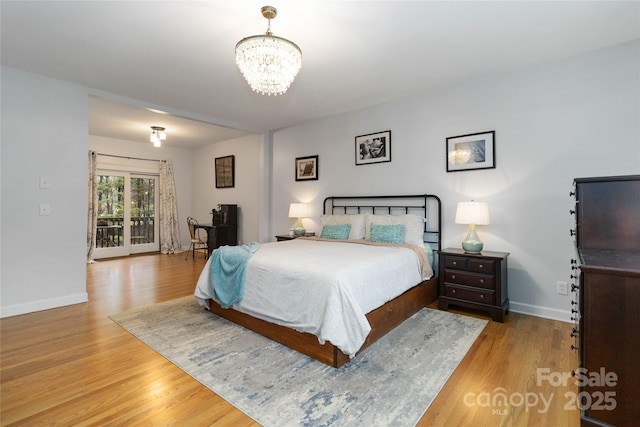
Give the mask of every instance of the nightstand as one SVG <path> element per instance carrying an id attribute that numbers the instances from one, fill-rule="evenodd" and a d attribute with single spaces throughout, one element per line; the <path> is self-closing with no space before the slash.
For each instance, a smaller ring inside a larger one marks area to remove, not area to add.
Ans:
<path id="1" fill-rule="evenodd" d="M 302 236 L 298 236 L 286 234 L 284 235 L 275 235 L 277 242 L 291 240 Z M 307 232 L 304 237 L 310 237 L 315 236 L 315 232 Z"/>
<path id="2" fill-rule="evenodd" d="M 509 308 L 507 270 L 507 258 L 510 253 L 484 251 L 479 254 L 470 254 L 461 249 L 447 248 L 439 252 L 439 308 L 445 310 L 451 305 L 459 306 L 489 312 L 494 321 L 502 322 Z"/>

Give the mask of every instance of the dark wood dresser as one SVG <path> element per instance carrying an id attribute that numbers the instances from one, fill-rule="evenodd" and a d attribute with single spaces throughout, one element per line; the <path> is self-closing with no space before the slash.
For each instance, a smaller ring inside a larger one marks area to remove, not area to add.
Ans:
<path id="1" fill-rule="evenodd" d="M 581 426 L 637 426 L 640 421 L 640 372 L 638 360 L 640 350 L 640 175 L 597 178 L 580 178 L 574 180 L 576 209 L 570 212 L 575 216 L 576 228 L 570 232 L 575 236 L 577 259 L 572 261 L 574 283 L 572 289 L 576 294 L 574 313 L 576 324 L 573 334 L 577 340 L 580 367 L 575 373 L 579 388 L 576 405 L 581 411 Z"/>

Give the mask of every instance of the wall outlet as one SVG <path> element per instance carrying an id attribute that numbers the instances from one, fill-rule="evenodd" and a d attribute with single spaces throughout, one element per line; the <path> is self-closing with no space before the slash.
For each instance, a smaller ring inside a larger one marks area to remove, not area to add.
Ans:
<path id="1" fill-rule="evenodd" d="M 557 294 L 562 295 L 568 295 L 568 283 L 566 282 L 557 281 Z"/>
<path id="2" fill-rule="evenodd" d="M 51 182 L 49 177 L 45 176 L 41 176 L 40 179 L 40 188 L 43 189 L 47 189 L 51 188 Z"/>
<path id="3" fill-rule="evenodd" d="M 41 202 L 39 212 L 40 210 L 40 216 L 49 216 L 51 213 L 51 209 L 50 204 L 42 203 Z"/>

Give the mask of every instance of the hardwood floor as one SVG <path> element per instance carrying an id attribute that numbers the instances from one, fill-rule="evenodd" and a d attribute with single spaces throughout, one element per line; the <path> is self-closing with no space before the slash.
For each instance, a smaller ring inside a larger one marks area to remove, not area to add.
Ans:
<path id="1" fill-rule="evenodd" d="M 44 425 L 82 426 L 87 425 L 178 425 L 199 426 L 214 425 L 255 426 L 256 423 L 110 320 L 107 316 L 134 308 L 192 294 L 196 280 L 204 264 L 204 259 L 184 261 L 184 255 L 164 255 L 155 254 L 102 261 L 87 266 L 87 290 L 90 302 L 0 320 L 1 348 L 0 422 L 2 426 L 19 425 L 37 426 Z M 558 373 L 570 372 L 577 367 L 577 357 L 571 349 L 570 324 L 511 313 L 504 323 L 490 322 L 419 423 L 420 426 L 579 426 L 579 414 L 576 409 L 566 410 L 564 406 L 571 403 L 565 393 L 577 393 L 574 379 L 569 378 L 564 386 L 555 386 L 545 379 L 538 386 L 537 368 L 546 368 L 554 381 Z M 489 319 L 485 314 L 459 311 L 459 313 Z"/>

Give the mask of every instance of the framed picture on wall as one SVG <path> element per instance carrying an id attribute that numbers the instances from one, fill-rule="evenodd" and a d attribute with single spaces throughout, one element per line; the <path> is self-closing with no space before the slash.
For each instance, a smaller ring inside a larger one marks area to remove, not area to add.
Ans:
<path id="1" fill-rule="evenodd" d="M 495 131 L 464 135 L 446 138 L 447 168 L 447 172 L 470 170 L 495 168 Z"/>
<path id="2" fill-rule="evenodd" d="M 391 162 L 391 130 L 387 131 L 363 135 L 355 137 L 355 164 L 360 165 L 384 162 Z"/>
<path id="3" fill-rule="evenodd" d="M 215 182 L 216 188 L 233 188 L 235 183 L 234 168 L 235 170 L 235 158 L 234 154 L 229 156 L 215 158 Z"/>
<path id="4" fill-rule="evenodd" d="M 311 156 L 296 158 L 295 163 L 295 180 L 298 181 L 314 180 L 318 180 L 318 155 L 314 155 L 316 156 Z"/>

